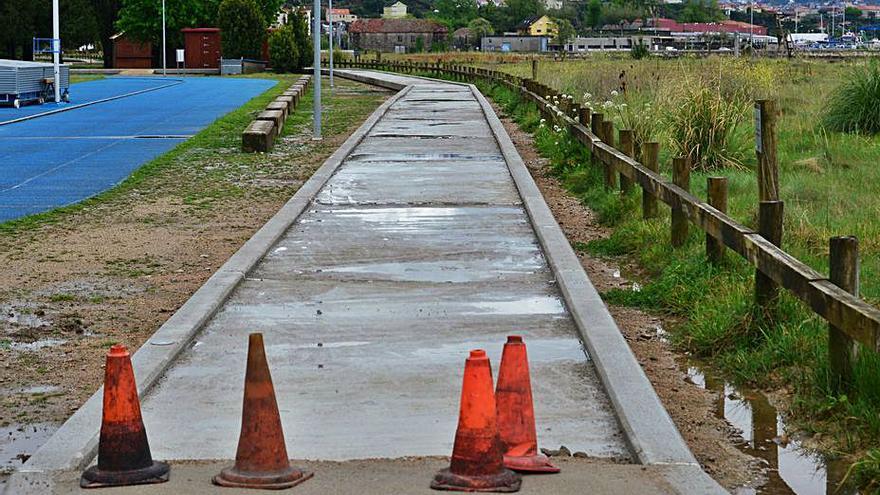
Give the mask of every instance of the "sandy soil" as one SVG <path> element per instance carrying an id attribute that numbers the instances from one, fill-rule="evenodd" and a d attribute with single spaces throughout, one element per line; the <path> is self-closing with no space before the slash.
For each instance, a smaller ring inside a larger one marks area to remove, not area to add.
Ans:
<path id="1" fill-rule="evenodd" d="M 212 199 L 209 207 L 191 202 L 180 182 L 200 180 L 200 172 L 223 166 L 224 158 L 238 153 L 237 149 L 218 149 L 195 168 L 194 176 L 156 178 L 141 190 L 135 190 L 115 199 L 63 217 L 63 221 L 0 237 L 0 434 L 0 455 L 16 448 L 6 436 L 33 447 L 72 413 L 102 384 L 105 349 L 119 341 L 134 351 L 202 285 L 278 209 L 389 93 L 346 81 L 338 83 L 336 97 L 371 98 L 374 104 L 361 104 L 357 111 L 346 108 L 343 125 L 325 129 L 325 140 L 313 143 L 309 124 L 303 124 L 281 140 L 272 152 L 253 160 L 253 166 L 234 165 L 229 179 L 241 187 L 238 193 Z M 15 467 L 7 456 L 1 468 Z M 18 446 L 18 451 L 27 454 L 29 448 Z"/>
<path id="2" fill-rule="evenodd" d="M 758 486 L 764 482 L 761 460 L 742 453 L 735 445 L 740 435 L 728 423 L 714 414 L 712 393 L 693 384 L 680 364 L 680 358 L 663 338 L 663 329 L 672 323 L 657 315 L 648 314 L 637 309 L 608 305 L 611 313 L 679 430 L 705 471 L 729 490 Z M 538 154 L 530 134 L 524 132 L 496 106 L 495 109 L 570 243 L 574 246 L 609 236 L 609 231 L 598 223 L 593 212 L 565 190 L 556 178 L 547 173 L 548 161 Z M 638 273 L 638 269 L 623 259 L 607 259 L 597 258 L 576 250 L 585 270 L 600 293 L 613 288 L 631 288 L 633 283 L 624 276 L 628 273 Z"/>

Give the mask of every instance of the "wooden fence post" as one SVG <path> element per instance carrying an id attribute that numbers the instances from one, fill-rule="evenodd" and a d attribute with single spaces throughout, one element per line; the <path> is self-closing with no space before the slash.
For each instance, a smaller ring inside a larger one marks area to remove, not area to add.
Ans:
<path id="1" fill-rule="evenodd" d="M 636 158 L 635 149 L 634 134 L 633 130 L 625 129 L 619 130 L 619 150 L 621 151 L 627 156 L 634 159 Z M 619 173 L 620 184 L 620 190 L 624 193 L 629 193 L 633 188 L 633 183 L 631 179 L 622 172 Z"/>
<path id="2" fill-rule="evenodd" d="M 580 113 L 578 117 L 579 122 L 587 128 L 591 128 L 590 115 L 591 117 L 591 108 L 587 107 L 580 108 Z"/>
<path id="3" fill-rule="evenodd" d="M 617 189 L 617 178 L 613 161 L 609 156 L 604 165 L 605 185 L 607 190 L 613 191 L 613 190 Z M 615 144 L 614 125 L 612 120 L 602 121 L 602 140 L 609 146 L 613 148 Z"/>
<path id="4" fill-rule="evenodd" d="M 760 201 L 759 206 L 759 219 L 758 233 L 768 241 L 781 248 L 783 233 L 783 201 Z M 776 302 L 778 298 L 779 287 L 771 278 L 760 271 L 760 269 L 755 270 L 755 300 L 764 317 L 770 319 L 774 317 Z"/>
<path id="5" fill-rule="evenodd" d="M 642 153 L 643 165 L 650 170 L 654 172 L 659 172 L 659 143 L 655 142 L 644 143 Z M 645 219 L 655 218 L 658 213 L 658 207 L 657 198 L 648 189 L 643 189 L 642 203 L 643 217 Z"/>
<path id="6" fill-rule="evenodd" d="M 673 247 L 680 247 L 684 245 L 688 236 L 689 227 L 687 218 L 681 206 L 672 208 L 671 217 L 671 243 Z M 686 191 L 690 191 L 690 161 L 688 157 L 677 157 L 673 159 L 673 183 Z"/>
<path id="7" fill-rule="evenodd" d="M 853 236 L 845 236 L 830 238 L 830 256 L 829 260 L 830 276 L 830 281 L 842 289 L 858 297 L 859 293 L 859 277 L 860 267 L 857 238 Z M 858 344 L 839 328 L 829 323 L 829 358 L 831 386 L 835 393 L 846 393 L 851 388 L 853 366 L 858 354 Z"/>
<path id="8" fill-rule="evenodd" d="M 757 100 L 755 104 L 755 139 L 758 164 L 757 170 L 758 176 L 759 201 L 772 201 L 779 200 L 779 182 L 777 160 L 777 151 L 775 127 L 776 119 L 776 106 L 774 100 Z"/>
<path id="9" fill-rule="evenodd" d="M 728 179 L 725 177 L 707 177 L 707 189 L 708 203 L 722 213 L 727 213 L 728 201 Z M 706 233 L 706 254 L 710 262 L 718 264 L 723 258 L 725 247 L 723 243 Z"/>
<path id="10" fill-rule="evenodd" d="M 538 62 L 536 58 L 531 61 L 531 65 L 532 79 L 537 81 L 538 77 Z"/>

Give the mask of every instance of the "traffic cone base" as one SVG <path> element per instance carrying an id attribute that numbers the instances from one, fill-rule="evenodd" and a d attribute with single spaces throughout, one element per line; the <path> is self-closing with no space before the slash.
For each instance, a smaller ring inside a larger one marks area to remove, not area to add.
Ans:
<path id="1" fill-rule="evenodd" d="M 527 456 L 518 456 L 504 455 L 504 466 L 509 469 L 519 472 L 536 473 L 556 473 L 560 472 L 560 468 L 552 464 L 548 457 L 542 454 L 538 454 Z"/>
<path id="2" fill-rule="evenodd" d="M 464 475 L 454 474 L 447 468 L 438 472 L 430 485 L 432 489 L 439 490 L 470 492 L 490 492 L 505 493 L 516 492 L 520 490 L 522 477 L 508 469 L 503 469 L 497 473 L 486 475 Z"/>
<path id="3" fill-rule="evenodd" d="M 275 472 L 258 473 L 250 472 L 245 473 L 238 470 L 234 467 L 230 467 L 222 470 L 220 474 L 216 475 L 212 480 L 214 484 L 225 487 L 251 488 L 268 489 L 286 489 L 297 485 L 313 477 L 314 473 L 303 471 L 293 467 Z"/>
<path id="4" fill-rule="evenodd" d="M 169 478 L 170 467 L 166 463 L 154 461 L 150 466 L 144 468 L 124 471 L 110 471 L 98 469 L 98 466 L 92 466 L 83 473 L 80 482 L 81 488 L 95 488 L 132 485 L 145 484 L 153 484 L 167 482 Z"/>

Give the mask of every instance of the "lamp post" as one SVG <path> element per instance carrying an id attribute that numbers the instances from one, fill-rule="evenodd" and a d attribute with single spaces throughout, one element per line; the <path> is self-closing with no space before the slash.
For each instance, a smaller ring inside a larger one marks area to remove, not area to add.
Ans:
<path id="1" fill-rule="evenodd" d="M 329 45 L 329 83 L 331 88 L 334 88 L 333 71 L 333 19 L 332 0 L 328 0 L 328 13 L 329 31 L 328 35 Z"/>
<path id="2" fill-rule="evenodd" d="M 61 84 L 60 71 L 60 58 L 61 52 L 59 8 L 59 0 L 53 0 L 52 4 L 53 8 L 53 38 L 52 43 L 53 61 L 54 95 L 55 103 L 61 103 L 61 93 L 60 88 Z"/>
<path id="3" fill-rule="evenodd" d="M 322 139 L 321 134 L 321 23 L 320 19 L 321 5 L 321 0 L 314 0 L 313 5 L 313 27 L 312 31 L 313 41 L 313 110 L 313 139 L 318 140 Z"/>
<path id="4" fill-rule="evenodd" d="M 167 64 L 166 60 L 167 56 L 166 37 L 166 15 L 165 0 L 162 0 L 162 56 L 163 76 L 167 76 Z"/>

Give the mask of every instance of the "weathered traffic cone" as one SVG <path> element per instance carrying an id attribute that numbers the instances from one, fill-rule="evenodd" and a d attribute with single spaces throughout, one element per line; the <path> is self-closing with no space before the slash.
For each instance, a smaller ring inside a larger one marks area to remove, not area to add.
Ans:
<path id="1" fill-rule="evenodd" d="M 244 392 L 242 424 L 235 465 L 224 469 L 212 479 L 215 484 L 227 487 L 279 489 L 292 487 L 312 477 L 313 473 L 300 470 L 291 466 L 288 457 L 273 385 L 263 345 L 262 333 L 250 334 Z"/>
<path id="2" fill-rule="evenodd" d="M 490 364 L 484 350 L 472 350 L 466 361 L 462 387 L 459 419 L 450 467 L 438 472 L 431 484 L 432 489 L 472 492 L 515 492 L 520 489 L 521 477 L 516 473 L 503 467 L 503 456 L 496 423 L 496 411 Z"/>
<path id="3" fill-rule="evenodd" d="M 526 347 L 521 336 L 509 336 L 504 347 L 495 394 L 497 409 L 497 417 L 499 433 L 504 452 L 504 466 L 515 471 L 539 473 L 557 473 L 561 470 L 552 464 L 548 457 L 538 452 L 537 445 L 535 420 L 528 362 Z"/>
<path id="4" fill-rule="evenodd" d="M 97 465 L 86 470 L 81 476 L 80 487 L 91 488 L 167 482 L 169 478 L 169 465 L 152 460 L 145 429 L 142 419 L 130 355 L 124 345 L 113 345 L 106 358 L 102 421 Z"/>
<path id="5" fill-rule="evenodd" d="M 532 403 L 532 384 L 529 378 L 529 359 L 526 353 L 526 346 L 519 335 L 509 335 L 501 356 L 501 367 L 498 371 L 498 384 L 495 389 L 495 402 L 497 406 L 498 432 L 504 452 L 504 467 L 519 471 L 533 473 L 559 473 L 559 468 L 553 465 L 545 455 L 538 453 L 538 438 L 535 432 L 535 409 Z"/>

